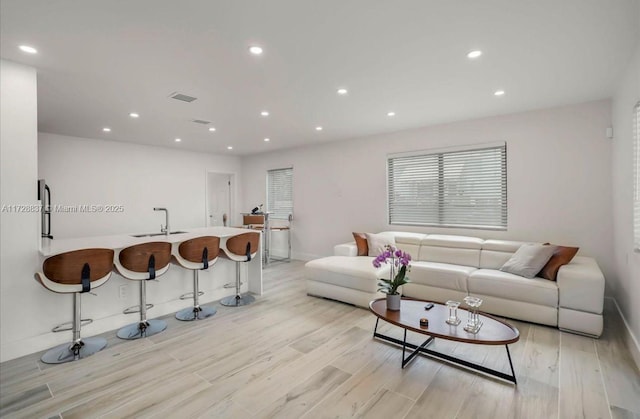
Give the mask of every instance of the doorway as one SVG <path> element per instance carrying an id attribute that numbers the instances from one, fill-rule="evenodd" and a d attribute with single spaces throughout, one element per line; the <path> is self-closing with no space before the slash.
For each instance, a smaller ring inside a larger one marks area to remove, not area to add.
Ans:
<path id="1" fill-rule="evenodd" d="M 233 212 L 233 192 L 235 187 L 233 174 L 223 173 L 207 172 L 207 227 L 218 226 L 230 226 Z"/>

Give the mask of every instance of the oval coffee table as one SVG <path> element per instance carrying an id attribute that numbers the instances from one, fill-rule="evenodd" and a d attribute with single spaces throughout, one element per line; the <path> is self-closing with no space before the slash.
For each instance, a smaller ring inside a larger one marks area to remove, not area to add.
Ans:
<path id="1" fill-rule="evenodd" d="M 369 305 L 370 311 L 377 316 L 374 332 L 374 337 L 388 341 L 402 346 L 403 350 L 402 363 L 402 369 L 419 354 L 424 354 L 494 376 L 517 384 L 508 345 L 519 340 L 519 330 L 505 322 L 483 313 L 479 313 L 482 323 L 482 327 L 476 334 L 464 331 L 464 323 L 454 326 L 446 323 L 449 314 L 447 306 L 434 302 L 431 310 L 425 310 L 425 305 L 430 302 L 403 298 L 401 302 L 401 307 L 399 311 L 393 311 L 387 310 L 385 297 L 371 301 Z M 427 348 L 436 338 L 480 345 L 505 345 L 511 371 L 511 375 L 495 370 Z M 378 323 L 380 319 L 404 329 L 404 339 L 400 340 L 377 332 Z M 418 345 L 407 342 L 407 330 L 430 336 L 422 344 Z M 420 326 L 420 318 L 427 318 L 429 322 L 428 326 Z M 406 348 L 414 349 L 409 356 L 405 356 Z M 457 311 L 467 312 L 463 308 Z"/>

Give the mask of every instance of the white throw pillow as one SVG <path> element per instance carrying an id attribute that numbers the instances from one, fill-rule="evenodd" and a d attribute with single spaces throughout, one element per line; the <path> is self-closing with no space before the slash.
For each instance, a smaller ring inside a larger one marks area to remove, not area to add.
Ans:
<path id="1" fill-rule="evenodd" d="M 528 278 L 534 278 L 551 258 L 556 250 L 556 246 L 539 244 L 523 244 L 505 264 L 499 270 Z"/>
<path id="2" fill-rule="evenodd" d="M 382 253 L 387 245 L 395 247 L 396 246 L 395 237 L 391 234 L 387 234 L 383 233 L 377 234 L 365 233 L 367 239 L 368 249 L 368 256 L 377 256 Z"/>

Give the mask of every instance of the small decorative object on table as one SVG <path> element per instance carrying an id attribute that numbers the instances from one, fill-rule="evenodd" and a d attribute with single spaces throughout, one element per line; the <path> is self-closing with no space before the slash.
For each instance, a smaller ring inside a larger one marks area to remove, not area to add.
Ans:
<path id="1" fill-rule="evenodd" d="M 464 330 L 470 333 L 477 333 L 480 329 L 482 325 L 478 312 L 478 307 L 482 304 L 483 300 L 477 297 L 468 296 L 464 298 L 464 302 L 471 308 L 468 312 L 468 320 Z"/>
<path id="2" fill-rule="evenodd" d="M 461 323 L 461 319 L 457 316 L 457 310 L 461 302 L 450 300 L 445 303 L 447 307 L 449 310 L 449 316 L 445 322 L 448 324 L 456 326 L 460 324 Z"/>
<path id="3" fill-rule="evenodd" d="M 384 251 L 373 260 L 373 266 L 379 268 L 384 264 L 389 264 L 391 268 L 390 273 L 390 279 L 379 279 L 378 286 L 378 290 L 386 294 L 387 308 L 389 310 L 396 311 L 400 310 L 401 296 L 397 289 L 410 281 L 406 274 L 410 269 L 411 255 L 403 251 L 392 246 L 387 245 Z"/>

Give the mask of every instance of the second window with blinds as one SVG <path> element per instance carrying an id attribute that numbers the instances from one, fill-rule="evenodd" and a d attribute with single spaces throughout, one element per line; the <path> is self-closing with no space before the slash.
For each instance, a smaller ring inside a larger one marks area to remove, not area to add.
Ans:
<path id="1" fill-rule="evenodd" d="M 281 168 L 267 171 L 267 210 L 270 214 L 270 219 L 276 219 L 287 220 L 293 212 L 293 168 Z"/>
<path id="2" fill-rule="evenodd" d="M 506 143 L 498 143 L 471 147 L 446 149 L 393 155 L 388 157 L 388 207 L 390 224 L 494 229 L 507 230 L 507 196 Z"/>

